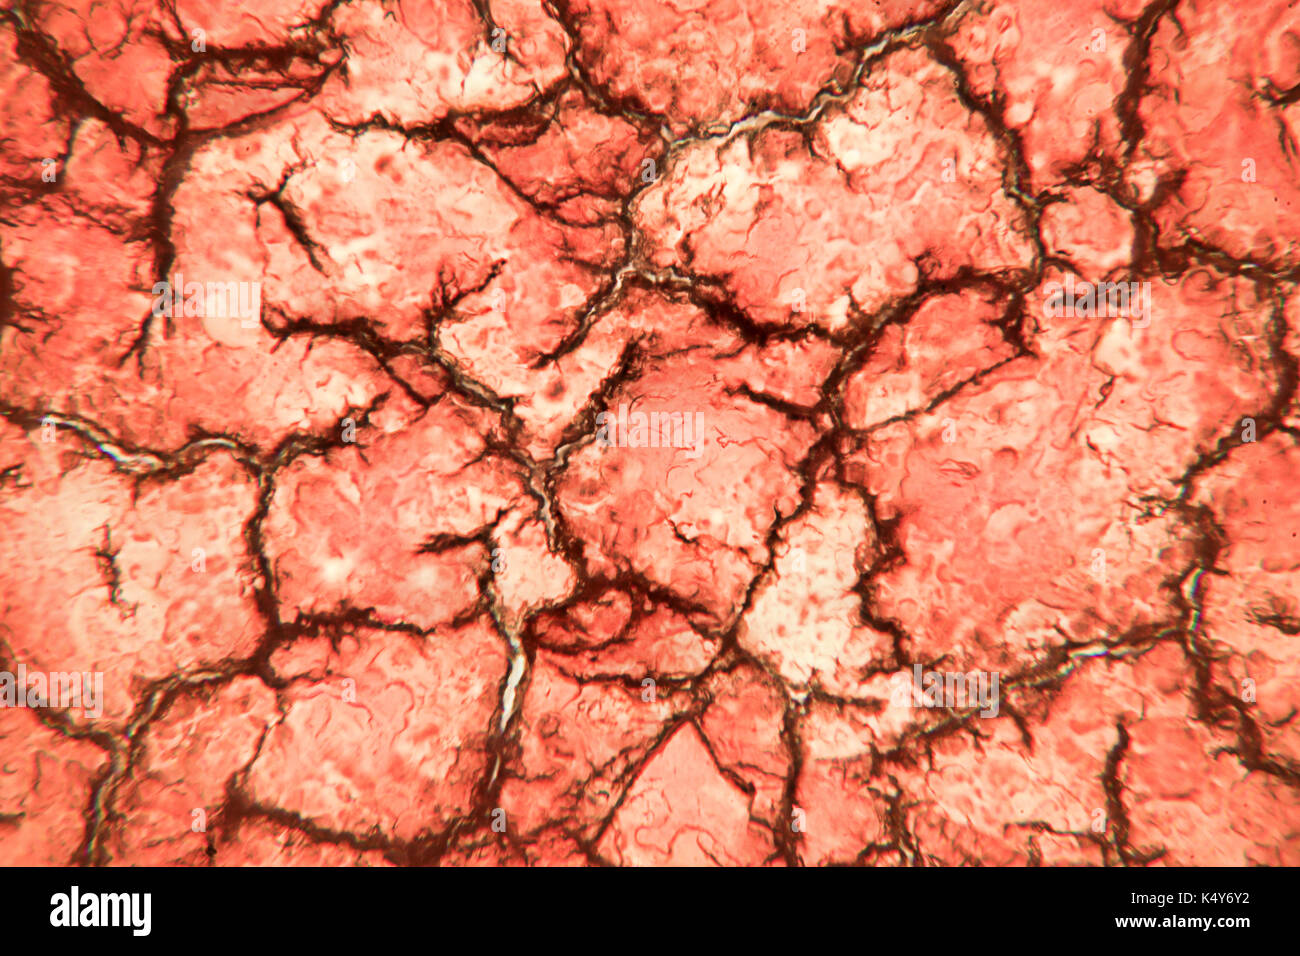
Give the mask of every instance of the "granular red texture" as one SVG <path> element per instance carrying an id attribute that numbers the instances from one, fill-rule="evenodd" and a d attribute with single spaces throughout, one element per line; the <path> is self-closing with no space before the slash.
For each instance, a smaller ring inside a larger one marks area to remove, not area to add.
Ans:
<path id="1" fill-rule="evenodd" d="M 0 16 L 0 863 L 218 865 L 1300 865 L 1300 3 L 1179 0 L 1120 3 L 563 0 L 108 2 L 7 0 Z"/>

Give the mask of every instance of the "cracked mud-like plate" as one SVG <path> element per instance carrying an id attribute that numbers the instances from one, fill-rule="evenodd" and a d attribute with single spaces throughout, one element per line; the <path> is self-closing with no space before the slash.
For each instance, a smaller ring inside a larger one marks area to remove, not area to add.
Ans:
<path id="1" fill-rule="evenodd" d="M 1300 7 L 1282 0 L 1040 3 L 529 0 L 14 3 L 0 11 L 0 864 L 1300 865 L 1300 152 Z"/>

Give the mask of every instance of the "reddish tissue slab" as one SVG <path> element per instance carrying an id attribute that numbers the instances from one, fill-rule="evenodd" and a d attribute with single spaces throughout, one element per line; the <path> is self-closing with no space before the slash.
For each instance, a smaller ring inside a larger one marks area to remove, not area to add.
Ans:
<path id="1" fill-rule="evenodd" d="M 1300 865 L 1300 6 L 1286 0 L 987 1 L 267 0 L 7 0 L 0 21 L 0 863 L 59 865 Z"/>

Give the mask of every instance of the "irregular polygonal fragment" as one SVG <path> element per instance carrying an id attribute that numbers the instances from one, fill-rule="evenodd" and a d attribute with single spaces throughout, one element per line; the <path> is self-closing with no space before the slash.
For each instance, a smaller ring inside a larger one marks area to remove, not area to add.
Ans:
<path id="1" fill-rule="evenodd" d="M 870 357 L 848 380 L 844 400 L 845 423 L 855 428 L 868 429 L 927 408 L 1014 356 L 1017 351 L 998 324 L 1003 314 L 996 304 L 972 291 L 928 299 L 903 326 L 891 324 L 883 329 L 873 346 Z"/>
<path id="2" fill-rule="evenodd" d="M 305 457 L 290 465 L 276 489 L 265 524 L 267 550 L 280 584 L 282 618 L 288 619 L 297 614 L 328 614 L 349 608 L 370 609 L 383 621 L 410 623 L 423 629 L 452 622 L 479 605 L 480 579 L 492 561 L 490 531 L 524 490 L 515 468 L 485 453 L 482 416 L 446 401 L 420 413 L 414 420 L 395 420 L 391 431 L 359 432 L 360 440 L 328 452 L 323 458 Z"/>
<path id="3" fill-rule="evenodd" d="M 116 808 L 121 817 L 116 862 L 155 865 L 194 865 L 207 862 L 209 835 L 227 822 L 228 785 L 255 757 L 267 731 L 279 718 L 274 692 L 255 678 L 243 677 L 220 689 L 199 688 L 173 702 L 165 715 L 153 723 L 132 766 L 128 781 L 121 787 Z"/>
<path id="4" fill-rule="evenodd" d="M 1293 436 L 1274 435 L 1255 442 L 1246 442 L 1205 478 L 1198 500 L 1212 510 L 1223 535 L 1222 549 L 1215 564 L 1222 573 L 1202 577 L 1203 621 L 1202 638 L 1210 643 L 1206 653 L 1216 659 L 1217 682 L 1228 700 L 1241 702 L 1260 736 L 1261 758 L 1279 761 L 1282 766 L 1300 766 L 1300 729 L 1297 725 L 1300 633 L 1297 575 L 1300 569 L 1300 503 L 1293 480 L 1300 458 Z M 1243 432 L 1252 423 L 1242 422 Z"/>
<path id="5" fill-rule="evenodd" d="M 897 522 L 893 534 L 906 559 L 884 568 L 870 582 L 876 612 L 903 625 L 919 658 L 931 661 L 947 654 L 959 668 L 1015 668 L 1059 642 L 1141 631 L 1169 613 L 1176 578 L 1168 569 L 1187 566 L 1191 543 L 1188 530 L 1169 513 L 1151 512 L 1135 503 L 1141 495 L 1172 494 L 1183 473 L 1227 436 L 1243 415 L 1267 405 L 1271 364 L 1262 335 L 1268 312 L 1249 287 L 1208 273 L 1188 277 L 1171 290 L 1157 283 L 1147 329 L 1133 319 L 1055 318 L 1041 341 L 1043 360 L 1009 362 L 930 413 L 877 430 L 863 448 L 864 485 L 877 499 L 877 517 Z"/>
<path id="6" fill-rule="evenodd" d="M 1221 5 L 1200 0 L 1179 6 L 1178 15 L 1160 20 L 1152 45 L 1151 94 L 1140 101 L 1137 118 L 1143 132 L 1140 159 L 1129 171 L 1133 187 L 1144 198 L 1164 184 L 1173 194 L 1156 211 L 1155 220 L 1165 241 L 1174 246 L 1189 239 L 1208 242 L 1234 256 L 1293 266 L 1297 263 L 1296 236 L 1300 231 L 1300 165 L 1297 146 L 1300 110 L 1295 92 L 1300 79 L 1296 47 L 1300 26 L 1300 10 L 1283 0 L 1254 4 L 1227 17 Z"/>
<path id="7" fill-rule="evenodd" d="M 522 704 L 518 732 L 519 743 L 500 794 L 501 806 L 518 832 L 531 836 L 550 827 L 589 841 L 616 806 L 639 765 L 684 707 L 683 696 L 659 692 L 651 677 L 649 683 L 615 680 L 585 681 L 565 675 L 560 662 L 543 653 L 534 658 Z"/>
<path id="8" fill-rule="evenodd" d="M 1007 158 L 982 117 L 969 111 L 953 91 L 951 73 L 924 55 L 907 50 L 876 64 L 852 96 L 825 109 L 812 123 L 791 127 L 777 122 L 746 134 L 692 145 L 677 158 L 662 181 L 637 201 L 636 220 L 651 242 L 646 252 L 657 268 L 673 266 L 719 282 L 736 304 L 760 322 L 844 329 L 881 308 L 891 298 L 911 293 L 923 278 L 952 277 L 964 268 L 993 272 L 1017 268 L 1032 256 L 1021 212 L 1003 190 L 1001 166 Z"/>
<path id="9" fill-rule="evenodd" d="M 1123 0 L 1119 3 L 1091 0 L 1066 6 L 1025 7 L 1012 3 L 993 3 L 966 10 L 948 44 L 965 65 L 972 91 L 1001 105 L 1007 127 L 1019 136 L 1028 173 L 1036 187 L 1055 183 L 1072 167 L 1101 155 L 1114 162 L 1124 133 L 1124 118 L 1116 107 L 1127 85 L 1125 58 L 1145 6 L 1140 0 Z"/>
<path id="10" fill-rule="evenodd" d="M 633 102 L 643 109 L 666 115 L 675 129 L 731 123 L 747 112 L 765 109 L 804 112 L 818 92 L 850 77 L 854 60 L 846 49 L 892 29 L 933 16 L 940 4 L 927 0 L 878 2 L 865 6 L 822 0 L 804 0 L 779 7 L 741 0 L 704 5 L 658 0 L 629 9 L 605 0 L 571 0 L 560 5 L 564 21 L 579 41 L 580 57 L 595 81 L 607 88 L 616 100 Z"/>
<path id="11" fill-rule="evenodd" d="M 55 442 L 42 441 L 39 429 L 26 436 L 8 430 L 4 443 L 23 482 L 0 499 L 0 519 L 10 531 L 0 542 L 0 617 L 6 656 L 40 671 L 102 674 L 103 697 L 77 706 L 77 718 L 125 722 L 144 687 L 177 671 L 192 672 L 252 655 L 264 630 L 254 598 L 255 577 L 243 531 L 256 506 L 257 485 L 231 456 L 217 452 L 177 481 L 135 484 L 104 461 L 85 461 L 80 440 L 64 432 Z M 42 539 L 41 549 L 18 551 L 21 541 Z"/>
<path id="12" fill-rule="evenodd" d="M 7 866 L 24 865 L 68 866 L 74 862 L 87 837 L 85 814 L 106 765 L 106 754 L 89 741 L 71 739 L 53 729 L 42 725 L 34 711 L 14 710 L 0 716 L 0 801 L 0 862 Z"/>
<path id="13" fill-rule="evenodd" d="M 841 696 L 851 696 L 872 665 L 893 654 L 892 636 L 867 624 L 861 617 L 861 595 L 856 591 L 860 575 L 875 559 L 875 533 L 865 504 L 852 491 L 827 484 L 817 486 L 808 512 L 790 521 L 783 533 L 784 548 L 778 554 L 773 577 L 759 585 L 737 634 L 741 647 L 770 662 L 791 686 L 801 689 L 814 685 Z"/>
<path id="14" fill-rule="evenodd" d="M 368 865 L 1294 865 L 1300 862 L 1296 439 L 1300 432 L 1300 275 L 1296 255 L 1300 21 L 1291 0 L 1088 0 L 1067 6 L 1002 2 L 757 0 L 266 0 L 17 0 L 0 5 L 0 862 L 16 864 L 335 866 Z"/>
<path id="15" fill-rule="evenodd" d="M 719 770 L 694 725 L 687 724 L 675 733 L 642 772 L 598 845 L 599 852 L 619 865 L 759 865 L 772 855 L 771 833 L 748 817 L 748 803 L 742 790 Z"/>
<path id="16" fill-rule="evenodd" d="M 506 672 L 506 648 L 499 636 L 481 622 L 420 636 L 364 629 L 337 638 L 337 649 L 295 645 L 276 656 L 275 668 L 289 683 L 284 693 L 284 716 L 271 729 L 239 786 L 258 807 L 279 809 L 331 832 L 373 832 L 386 839 L 408 841 L 437 834 L 472 812 L 482 777 L 489 767 L 489 740 L 497 690 Z"/>

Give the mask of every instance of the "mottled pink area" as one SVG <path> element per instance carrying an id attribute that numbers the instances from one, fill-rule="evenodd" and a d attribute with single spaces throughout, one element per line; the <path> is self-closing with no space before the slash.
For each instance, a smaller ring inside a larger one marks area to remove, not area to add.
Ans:
<path id="1" fill-rule="evenodd" d="M 1300 11 L 1289 0 L 963 3 L 716 0 L 386 0 L 382 1 L 12 0 L 0 21 L 0 864 L 194 866 L 1103 866 L 1300 865 L 1300 160 Z"/>

